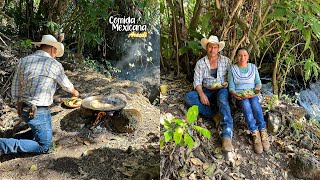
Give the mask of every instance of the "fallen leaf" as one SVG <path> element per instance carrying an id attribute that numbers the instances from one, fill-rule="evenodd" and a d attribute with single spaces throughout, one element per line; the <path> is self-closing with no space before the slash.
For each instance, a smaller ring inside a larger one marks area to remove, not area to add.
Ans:
<path id="1" fill-rule="evenodd" d="M 208 163 L 204 163 L 203 166 L 202 166 L 204 171 L 207 170 L 210 166 L 210 164 Z"/>
<path id="2" fill-rule="evenodd" d="M 281 154 L 279 153 L 277 153 L 273 156 L 277 159 L 280 159 L 281 158 Z"/>
<path id="3" fill-rule="evenodd" d="M 86 140 L 85 140 L 84 139 L 83 143 L 88 146 L 92 144 L 88 141 Z"/>
<path id="4" fill-rule="evenodd" d="M 203 165 L 203 163 L 200 159 L 196 158 L 191 158 L 190 160 L 194 165 L 201 166 Z"/>
<path id="5" fill-rule="evenodd" d="M 235 165 L 237 166 L 241 165 L 241 161 L 240 160 L 236 160 L 238 161 L 235 161 Z"/>
<path id="6" fill-rule="evenodd" d="M 36 165 L 32 165 L 30 168 L 30 172 L 33 172 L 37 170 L 37 166 Z"/>
<path id="7" fill-rule="evenodd" d="M 193 173 L 189 176 L 189 180 L 197 180 L 197 178 L 195 174 Z"/>
<path id="8" fill-rule="evenodd" d="M 218 159 L 222 159 L 223 157 L 223 155 L 221 154 L 215 154 L 214 157 L 216 157 Z"/>
<path id="9" fill-rule="evenodd" d="M 56 149 L 56 151 L 60 151 L 62 149 L 62 145 L 60 144 L 59 144 Z"/>
<path id="10" fill-rule="evenodd" d="M 122 173 L 123 174 L 127 176 L 132 177 L 134 175 L 134 171 L 127 170 L 125 171 L 121 171 Z"/>
<path id="11" fill-rule="evenodd" d="M 87 150 L 83 152 L 83 155 L 86 155 L 84 156 L 92 154 L 94 152 L 91 150 Z"/>
<path id="12" fill-rule="evenodd" d="M 253 161 L 249 161 L 249 164 L 251 165 L 255 165 L 257 164 Z"/>
<path id="13" fill-rule="evenodd" d="M 256 173 L 256 171 L 255 170 L 251 170 L 251 175 L 255 175 Z"/>
<path id="14" fill-rule="evenodd" d="M 185 178 L 183 177 L 187 177 L 187 173 L 188 174 L 184 169 L 180 169 L 178 172 L 180 177 Z"/>
<path id="15" fill-rule="evenodd" d="M 216 169 L 216 163 L 215 165 L 214 163 L 210 165 L 207 170 L 204 171 L 205 174 L 210 177 L 213 177 L 214 173 Z"/>
<path id="16" fill-rule="evenodd" d="M 169 104 L 168 108 L 169 107 L 170 108 L 175 106 L 177 104 Z"/>

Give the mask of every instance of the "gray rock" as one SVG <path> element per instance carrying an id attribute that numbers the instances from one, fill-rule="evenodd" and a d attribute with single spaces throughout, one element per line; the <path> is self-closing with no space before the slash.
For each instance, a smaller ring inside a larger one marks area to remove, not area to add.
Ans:
<path id="1" fill-rule="evenodd" d="M 267 129 L 268 133 L 274 134 L 278 132 L 278 131 L 281 126 L 282 119 L 281 121 L 281 116 L 276 113 L 270 111 L 269 113 L 268 111 L 267 120 L 266 118 L 267 124 Z"/>
<path id="2" fill-rule="evenodd" d="M 300 141 L 299 146 L 306 149 L 307 149 L 311 151 L 313 148 L 313 142 L 311 138 L 307 136 L 306 136 Z"/>
<path id="3" fill-rule="evenodd" d="M 294 157 L 294 158 L 290 160 L 289 166 L 292 173 L 295 177 L 303 179 L 312 179 L 319 178 L 320 176 L 320 171 L 319 166 L 320 168 L 320 162 L 314 157 L 310 154 L 310 155 L 299 154 Z"/>

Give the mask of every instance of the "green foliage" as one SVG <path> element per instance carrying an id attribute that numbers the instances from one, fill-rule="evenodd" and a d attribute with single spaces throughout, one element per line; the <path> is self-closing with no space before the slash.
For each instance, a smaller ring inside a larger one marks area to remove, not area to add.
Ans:
<path id="1" fill-rule="evenodd" d="M 104 66 L 96 60 L 91 59 L 89 58 L 85 58 L 84 60 L 84 64 L 85 66 L 90 68 L 107 76 L 108 77 L 110 77 L 119 72 L 121 71 L 115 67 L 113 67 L 109 61 L 103 61 L 105 62 L 105 66 Z"/>
<path id="2" fill-rule="evenodd" d="M 194 132 L 198 132 L 201 135 L 208 139 L 212 138 L 211 137 L 211 133 L 206 129 L 195 125 L 198 115 L 198 106 L 191 106 L 188 111 L 186 120 L 178 119 L 174 119 L 169 122 L 168 120 L 164 120 L 164 127 L 166 130 L 164 133 L 164 142 L 163 142 L 159 142 L 163 144 L 161 146 L 162 148 L 165 141 L 166 143 L 174 141 L 176 145 L 180 145 L 182 146 L 187 145 L 189 149 L 193 148 L 195 143 L 193 135 Z"/>
<path id="3" fill-rule="evenodd" d="M 61 28 L 59 24 L 56 23 L 51 21 L 47 21 L 46 23 L 45 21 L 45 26 L 50 30 L 50 34 L 53 34 L 55 32 L 59 32 Z"/>
<path id="4" fill-rule="evenodd" d="M 21 40 L 20 43 L 20 47 L 24 49 L 31 49 L 33 47 L 31 43 L 33 41 L 29 39 L 25 39 L 27 40 Z"/>
<path id="5" fill-rule="evenodd" d="M 268 110 L 272 110 L 275 109 L 277 101 L 278 101 L 278 95 L 274 95 L 270 96 L 267 100 L 267 106 Z"/>

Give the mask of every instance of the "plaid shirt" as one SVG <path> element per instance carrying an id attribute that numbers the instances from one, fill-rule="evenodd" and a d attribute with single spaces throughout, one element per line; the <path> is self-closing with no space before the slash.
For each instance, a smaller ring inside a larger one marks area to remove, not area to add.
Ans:
<path id="1" fill-rule="evenodd" d="M 53 102 L 53 96 L 56 90 L 56 85 L 57 83 L 66 91 L 70 92 L 74 87 L 65 74 L 62 65 L 56 60 L 51 57 L 46 51 L 38 50 L 33 54 L 21 59 L 17 67 L 16 72 L 13 79 L 11 92 L 12 94 L 12 102 L 22 101 L 33 104 L 37 106 L 50 106 Z"/>
<path id="2" fill-rule="evenodd" d="M 204 57 L 197 61 L 194 74 L 194 81 L 193 83 L 195 89 L 198 85 L 202 85 L 204 87 L 208 87 L 214 82 L 220 82 L 222 85 L 222 83 L 227 82 L 227 73 L 231 65 L 231 63 L 230 59 L 224 56 L 220 55 L 219 56 L 218 63 L 217 78 L 212 77 L 210 74 L 210 64 L 207 56 Z"/>

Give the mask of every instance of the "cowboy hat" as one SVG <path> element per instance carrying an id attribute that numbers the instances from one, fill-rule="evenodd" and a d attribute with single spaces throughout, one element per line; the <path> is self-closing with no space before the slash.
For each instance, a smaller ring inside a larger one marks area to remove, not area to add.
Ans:
<path id="1" fill-rule="evenodd" d="M 60 42 L 57 41 L 56 38 L 51 35 L 43 35 L 41 42 L 32 42 L 32 44 L 39 45 L 44 44 L 55 47 L 57 50 L 57 57 L 62 57 L 64 53 L 64 45 Z"/>
<path id="2" fill-rule="evenodd" d="M 218 44 L 219 46 L 219 51 L 220 51 L 225 47 L 225 43 L 224 41 L 220 41 L 220 43 L 217 36 L 212 36 L 212 35 L 208 38 L 210 39 L 204 38 L 202 38 L 201 41 L 201 45 L 206 51 L 207 44 L 209 43 Z"/>

